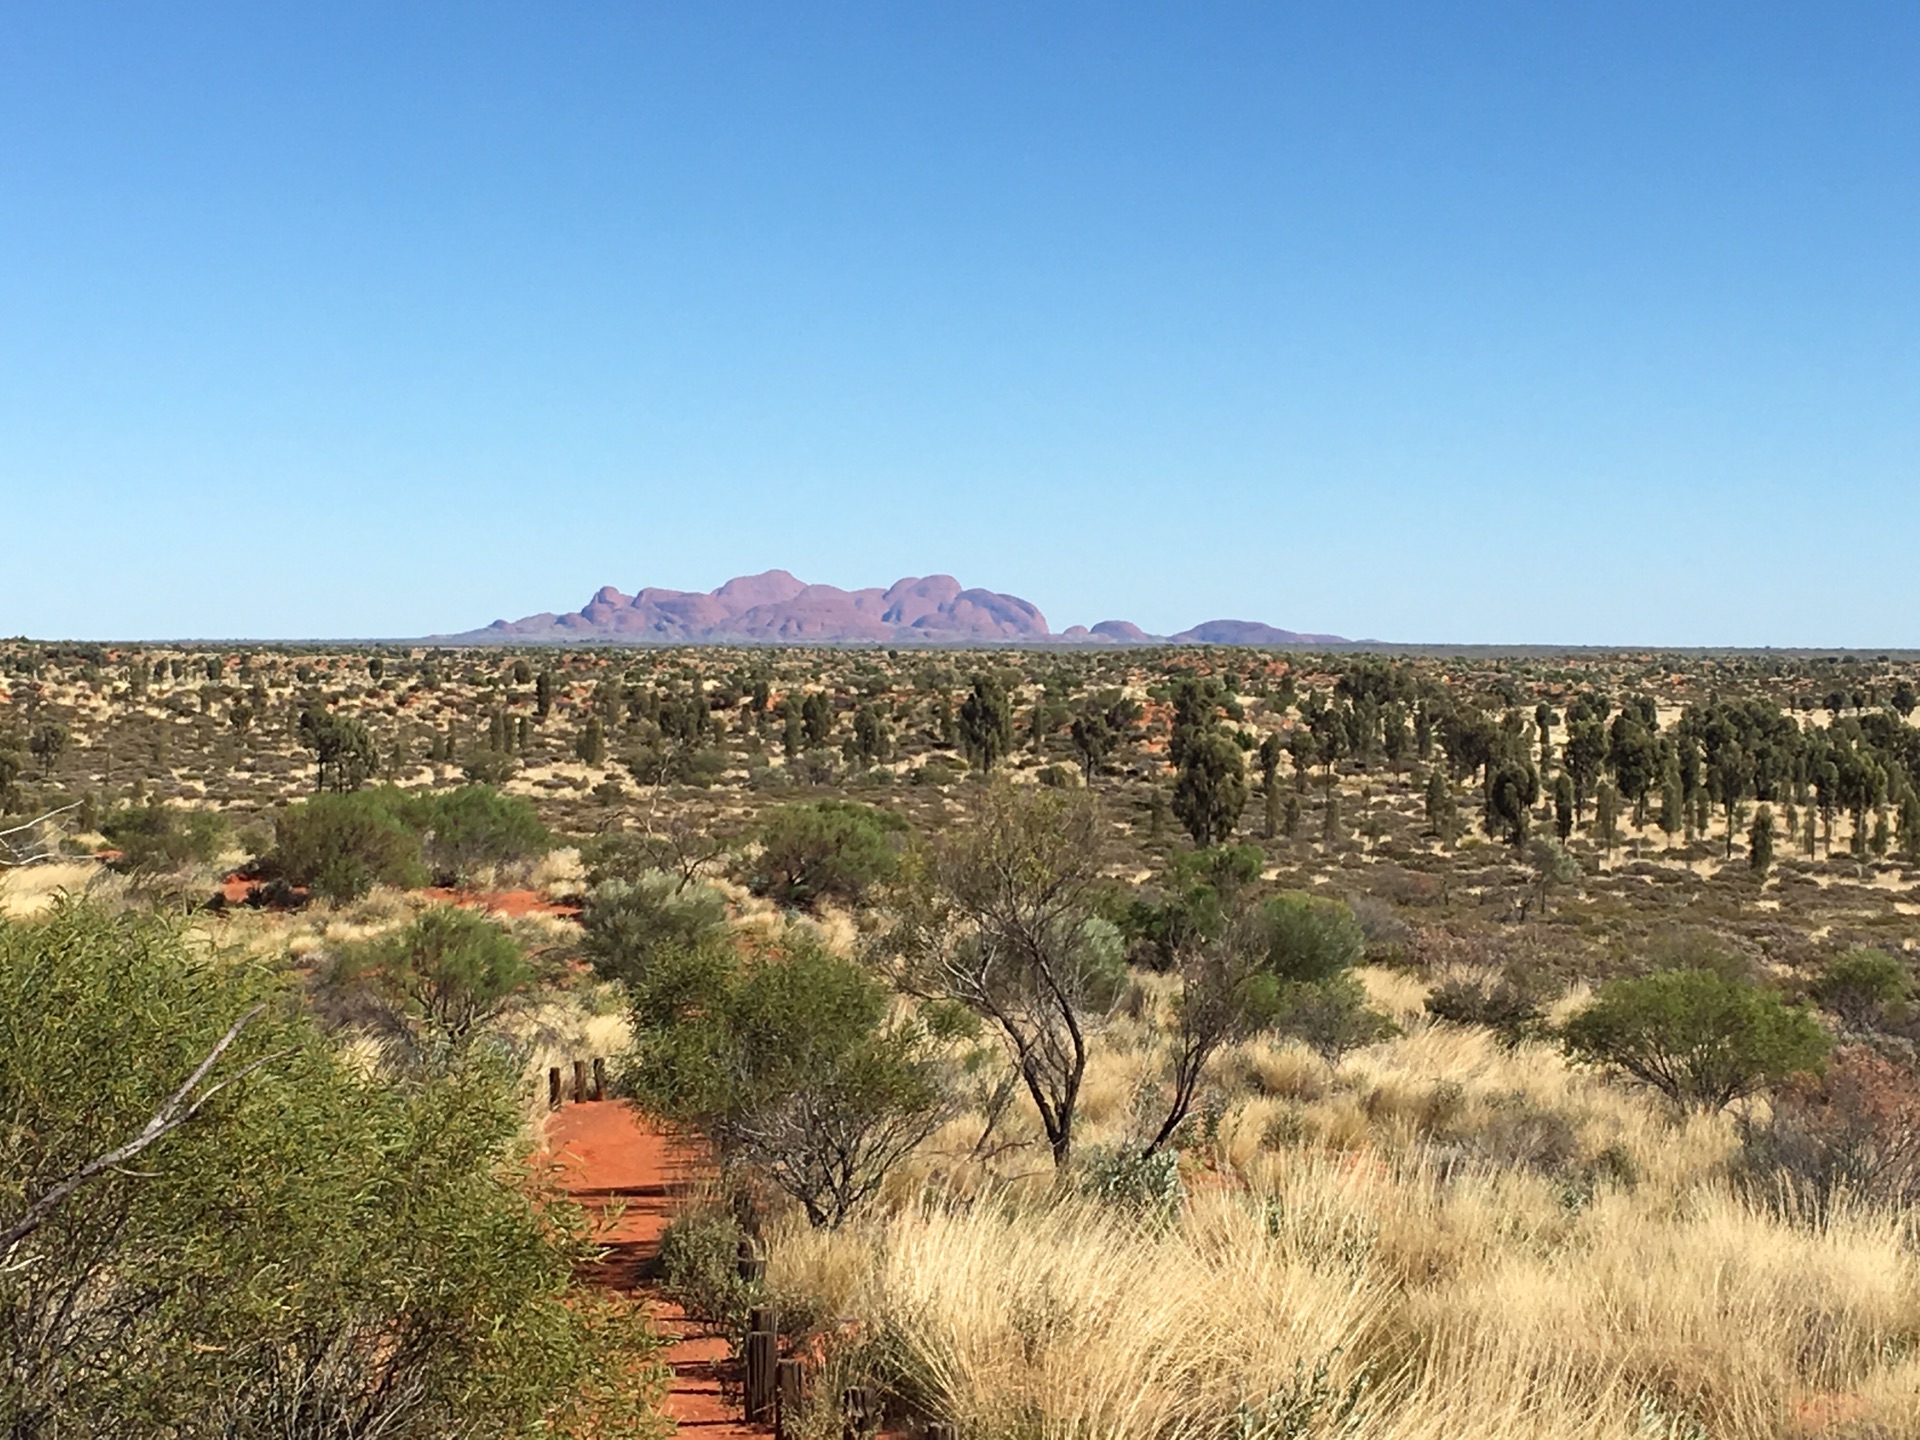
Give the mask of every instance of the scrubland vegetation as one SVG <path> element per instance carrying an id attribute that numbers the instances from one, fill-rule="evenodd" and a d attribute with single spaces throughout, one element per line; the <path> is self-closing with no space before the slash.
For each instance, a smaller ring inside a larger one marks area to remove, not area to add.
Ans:
<path id="1" fill-rule="evenodd" d="M 0 966 L 5 1037 L 0 1293 L 13 1346 L 0 1397 L 12 1433 L 397 1435 L 645 1432 L 658 1382 L 643 1322 L 572 1278 L 586 1239 L 529 1162 L 541 1067 L 566 1055 L 607 1054 L 630 1101 L 709 1142 L 719 1170 L 668 1236 L 663 1283 L 723 1333 L 770 1302 L 815 1368 L 806 1433 L 836 1433 L 842 1386 L 879 1386 L 893 1426 L 946 1421 L 969 1437 L 1889 1437 L 1920 1433 L 1920 1096 L 1913 997 L 1920 761 L 1912 667 L 1857 657 L 1392 657 L 1232 651 L 137 652 L 15 644 L 0 652 Z M 731 1262 L 743 1236 L 767 1252 L 765 1281 L 742 1283 Z M 88 1168 L 159 1123 L 137 1155 Z"/>

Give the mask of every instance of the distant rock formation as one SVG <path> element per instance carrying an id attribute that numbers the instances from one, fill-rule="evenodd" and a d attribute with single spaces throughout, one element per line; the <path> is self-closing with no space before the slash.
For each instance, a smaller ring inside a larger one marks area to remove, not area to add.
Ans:
<path id="1" fill-rule="evenodd" d="M 1257 622 L 1221 619 L 1206 622 L 1167 638 L 1176 643 L 1280 647 L 1307 645 L 1335 645 L 1347 643 L 1339 636 L 1293 632 Z"/>
<path id="2" fill-rule="evenodd" d="M 1130 622 L 1111 620 L 1054 634 L 1039 609 L 1026 600 L 992 591 L 964 588 L 951 576 L 908 577 L 885 589 L 848 590 L 804 582 L 782 569 L 733 579 L 711 592 L 686 592 L 648 587 L 630 596 L 611 586 L 601 588 L 580 611 L 558 614 L 547 612 L 436 640 L 461 644 L 568 643 L 693 644 L 707 643 L 816 644 L 1164 644 Z M 1265 645 L 1337 642 L 1335 637 L 1301 635 L 1252 622 L 1213 621 L 1171 638 L 1182 643 Z"/>
<path id="3" fill-rule="evenodd" d="M 843 590 L 834 586 L 808 584 L 781 569 L 735 579 L 708 593 L 646 588 L 631 596 L 605 586 L 579 611 L 565 614 L 545 613 L 448 638 L 465 642 L 626 640 L 641 643 L 996 643 L 1045 641 L 1051 637 L 1044 615 L 1025 599 L 980 589 L 965 589 L 951 575 L 903 579 L 888 589 Z"/>

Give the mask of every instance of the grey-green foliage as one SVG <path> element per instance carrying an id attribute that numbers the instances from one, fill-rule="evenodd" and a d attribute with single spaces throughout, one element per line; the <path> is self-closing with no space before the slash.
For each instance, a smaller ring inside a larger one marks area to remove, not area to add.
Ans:
<path id="1" fill-rule="evenodd" d="M 1614 1068 L 1658 1091 L 1681 1108 L 1712 1112 L 1797 1072 L 1817 1069 L 1831 1047 L 1825 1033 L 1806 1011 L 1787 1005 L 1778 994 L 1721 969 L 1689 968 L 1615 980 L 1604 986 L 1591 1004 L 1570 1019 L 1562 1030 L 1563 1043 L 1574 1057 Z"/>
<path id="2" fill-rule="evenodd" d="M 713 888 L 697 883 L 684 885 L 664 872 L 650 871 L 631 880 L 609 879 L 592 890 L 583 914 L 586 955 L 599 975 L 631 984 L 644 978 L 660 955 L 671 950 L 697 947 L 723 930 L 727 919 L 726 898 Z"/>
<path id="3" fill-rule="evenodd" d="M 998 1032 L 1039 1115 L 1057 1167 L 1069 1164 L 1090 1032 L 1110 1012 L 1125 984 L 1124 952 L 1118 930 L 1100 917 L 1103 824 L 1097 802 L 1089 792 L 999 785 L 984 794 L 972 825 L 954 828 L 908 858 L 906 881 L 896 894 L 895 923 L 885 941 L 904 989 L 923 998 L 955 1002 Z"/>
<path id="4" fill-rule="evenodd" d="M 1849 1028 L 1863 1030 L 1879 1028 L 1888 1018 L 1903 1015 L 1910 982 L 1904 965 L 1886 950 L 1862 947 L 1849 950 L 1829 962 L 1811 988 L 1815 999 L 1825 1008 L 1834 1013 Z"/>
<path id="5" fill-rule="evenodd" d="M 1391 1020 L 1370 1008 L 1363 989 L 1350 972 L 1366 952 L 1365 934 L 1349 907 L 1341 902 L 1290 892 L 1268 902 L 1264 914 L 1267 967 L 1280 986 L 1274 1005 L 1274 1026 L 1280 1033 L 1304 1042 L 1332 1066 L 1347 1053 L 1398 1033 Z"/>
<path id="6" fill-rule="evenodd" d="M 534 977 L 524 951 L 503 926 L 484 914 L 446 904 L 424 910 L 409 924 L 348 949 L 341 963 L 341 978 L 362 983 L 392 1004 L 430 1056 L 440 1057 L 463 1048 L 483 1028 L 506 1012 Z"/>
<path id="7" fill-rule="evenodd" d="M 803 930 L 794 927 L 760 944 L 708 943 L 661 950 L 630 988 L 635 1039 L 626 1086 L 643 1107 L 711 1138 L 727 1162 L 746 1164 L 799 1203 L 815 1225 L 837 1226 L 875 1192 L 890 1171 L 944 1119 L 939 1038 L 921 1019 L 891 1017 L 888 989 L 859 965 L 831 954 Z"/>
<path id="8" fill-rule="evenodd" d="M 1180 1177 L 1178 1152 L 1170 1149 L 1144 1151 L 1126 1148 L 1091 1147 L 1079 1161 L 1079 1182 L 1082 1192 L 1102 1203 L 1149 1221 L 1169 1222 L 1178 1212 L 1186 1193 Z"/>
<path id="9" fill-rule="evenodd" d="M 12 1437 L 378 1435 L 396 1440 L 527 1435 L 592 1377 L 605 1354 L 593 1303 L 569 1300 L 571 1265 L 586 1253 L 512 1182 L 523 1122 L 511 1079 L 479 1063 L 404 1088 L 363 1078 L 344 1066 L 269 975 L 237 958 L 204 954 L 178 925 L 64 902 L 45 921 L 0 923 L 0 1233 L 45 1210 L 0 1262 L 0 1429 Z M 127 1163 L 104 1166 L 57 1204 L 44 1204 L 67 1180 L 143 1131 L 238 1022 L 250 1017 L 193 1089 L 203 1105 Z"/>
<path id="10" fill-rule="evenodd" d="M 142 872 L 171 869 L 213 860 L 228 833 L 225 819 L 216 812 L 171 806 L 157 800 L 145 805 L 123 808 L 106 817 L 100 826 L 103 834 L 121 854 L 112 863 L 115 869 Z"/>
<path id="11" fill-rule="evenodd" d="M 1312 983 L 1337 977 L 1359 962 L 1365 951 L 1365 935 L 1349 907 L 1341 902 L 1293 892 L 1274 897 L 1265 908 L 1265 916 L 1269 967 L 1277 978 L 1286 982 Z"/>

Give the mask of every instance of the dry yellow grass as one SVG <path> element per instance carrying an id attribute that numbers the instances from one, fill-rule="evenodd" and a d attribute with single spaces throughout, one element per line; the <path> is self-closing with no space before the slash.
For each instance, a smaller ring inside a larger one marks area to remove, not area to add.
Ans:
<path id="1" fill-rule="evenodd" d="M 773 1248 L 774 1277 L 881 1335 L 900 1384 L 977 1436 L 1348 1437 L 1387 1440 L 1775 1440 L 1920 1436 L 1920 1261 L 1908 1221 L 1872 1211 L 1837 1215 L 1822 1231 L 1792 1226 L 1744 1199 L 1725 1178 L 1736 1135 L 1729 1118 L 1676 1122 L 1651 1102 L 1568 1066 L 1546 1046 L 1504 1050 L 1484 1032 L 1418 1024 L 1404 1037 L 1353 1056 L 1335 1072 L 1300 1048 L 1258 1042 L 1221 1056 L 1213 1077 L 1227 1104 L 1213 1140 L 1188 1156 L 1186 1201 L 1174 1224 L 1144 1224 L 1055 1189 L 1028 1115 L 1013 1114 L 998 1134 L 1026 1143 L 985 1163 L 968 1155 L 983 1121 L 963 1116 L 932 1139 L 880 1208 L 838 1235 L 784 1221 Z M 1089 1073 L 1083 1146 L 1118 1141 L 1154 1064 L 1145 1023 L 1121 1021 L 1099 1046 Z"/>
<path id="2" fill-rule="evenodd" d="M 76 895 L 120 883 L 105 867 L 93 860 L 74 860 L 0 870 L 0 915 L 26 918 L 45 913 L 62 893 Z"/>

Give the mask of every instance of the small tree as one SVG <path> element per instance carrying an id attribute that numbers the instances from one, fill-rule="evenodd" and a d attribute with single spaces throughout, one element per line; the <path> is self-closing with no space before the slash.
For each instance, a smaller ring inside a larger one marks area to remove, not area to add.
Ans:
<path id="1" fill-rule="evenodd" d="M 1230 838 L 1248 796 L 1243 755 L 1236 743 L 1218 729 L 1208 729 L 1188 741 L 1172 797 L 1172 810 L 1197 845 L 1204 847 Z"/>
<path id="2" fill-rule="evenodd" d="M 314 752 L 316 759 L 316 790 L 343 793 L 359 789 L 374 772 L 377 757 L 371 735 L 363 721 L 351 716 L 343 716 L 323 708 L 308 706 L 300 715 L 297 726 L 302 745 Z"/>
<path id="3" fill-rule="evenodd" d="M 1901 1007 L 1910 987 L 1906 970 L 1899 960 L 1884 950 L 1864 947 L 1849 950 L 1829 962 L 1811 988 L 1813 996 L 1821 1006 L 1838 1016 L 1845 1026 L 1854 1030 L 1877 1030 L 1895 1010 Z"/>
<path id="4" fill-rule="evenodd" d="M 1592 1003 L 1569 1020 L 1561 1033 L 1564 1046 L 1575 1058 L 1615 1068 L 1658 1091 L 1682 1109 L 1714 1112 L 1792 1074 L 1817 1068 L 1830 1047 L 1824 1032 L 1807 1013 L 1784 1003 L 1776 993 L 1713 969 L 1683 969 L 1608 982 Z"/>
<path id="5" fill-rule="evenodd" d="M 1755 874 L 1764 877 L 1770 869 L 1774 858 L 1774 820 L 1771 808 L 1763 804 L 1758 808 L 1749 833 L 1749 867 Z"/>
<path id="6" fill-rule="evenodd" d="M 1075 718 L 1070 728 L 1071 744 L 1081 764 L 1084 780 L 1091 786 L 1114 745 L 1115 733 L 1105 714 L 1096 708 L 1090 707 Z"/>
<path id="7" fill-rule="evenodd" d="M 585 765 L 597 767 L 604 763 L 606 753 L 603 722 L 596 713 L 589 716 L 576 738 L 575 751 L 577 758 Z"/>
<path id="8" fill-rule="evenodd" d="M 29 736 L 28 745 L 29 752 L 38 760 L 43 779 L 49 775 L 53 766 L 68 746 L 70 735 L 67 725 L 53 720 L 44 720 L 34 726 Z"/>
<path id="9" fill-rule="evenodd" d="M 1494 773 L 1490 782 L 1488 800 L 1488 829 L 1503 835 L 1509 844 L 1517 850 L 1525 846 L 1530 830 L 1531 808 L 1538 798 L 1539 787 L 1537 775 L 1526 762 L 1514 761 L 1500 766 Z"/>
<path id="10" fill-rule="evenodd" d="M 1426 784 L 1424 802 L 1426 819 L 1429 830 L 1443 842 L 1450 842 L 1457 831 L 1458 813 L 1452 786 L 1443 770 L 1436 765 L 1430 770 Z"/>
<path id="11" fill-rule="evenodd" d="M 736 945 L 713 945 L 664 951 L 632 987 L 635 1042 L 626 1082 L 639 1103 L 671 1120 L 698 1127 L 730 1162 L 748 1164 L 800 1203 L 814 1226 L 836 1227 L 879 1188 L 889 1171 L 946 1118 L 936 1033 L 918 1020 L 890 1021 L 887 990 L 860 968 L 791 930 L 772 944 L 743 954 Z"/>
<path id="12" fill-rule="evenodd" d="M 388 998 L 431 1044 L 458 1049 L 472 1039 L 476 1031 L 505 1013 L 534 976 L 522 949 L 502 927 L 482 914 L 445 904 L 424 910 L 413 922 L 399 930 L 349 950 L 342 966 L 342 978 L 363 981 Z"/>
<path id="13" fill-rule="evenodd" d="M 1611 785 L 1601 782 L 1596 798 L 1596 813 L 1593 830 L 1605 853 L 1610 857 L 1618 842 L 1617 796 Z"/>
<path id="14" fill-rule="evenodd" d="M 1097 916 L 1102 857 L 1100 818 L 1090 792 L 1001 786 L 987 791 L 974 824 L 948 833 L 911 856 L 886 948 L 897 962 L 900 983 L 910 994 L 959 1003 L 999 1033 L 1037 1110 L 1057 1167 L 1070 1163 L 1090 1028 L 1109 1012 L 1125 984 L 1124 957 L 1117 929 Z"/>
<path id="15" fill-rule="evenodd" d="M 1528 846 L 1527 859 L 1540 915 L 1547 916 L 1553 887 L 1571 884 L 1580 879 L 1582 871 L 1578 860 L 1558 841 L 1550 839 L 1536 839 Z"/>
<path id="16" fill-rule="evenodd" d="M 813 907 L 828 899 L 855 905 L 864 900 L 869 890 L 891 878 L 898 864 L 899 838 L 905 823 L 888 812 L 849 802 L 824 801 L 780 807 L 770 814 L 760 829 L 760 849 L 746 873 L 750 889 L 786 905 Z"/>
<path id="17" fill-rule="evenodd" d="M 1014 734 L 1011 702 L 1000 679 L 991 674 L 975 677 L 971 691 L 959 710 L 959 740 L 968 762 L 984 773 L 988 772 L 1013 749 Z"/>

